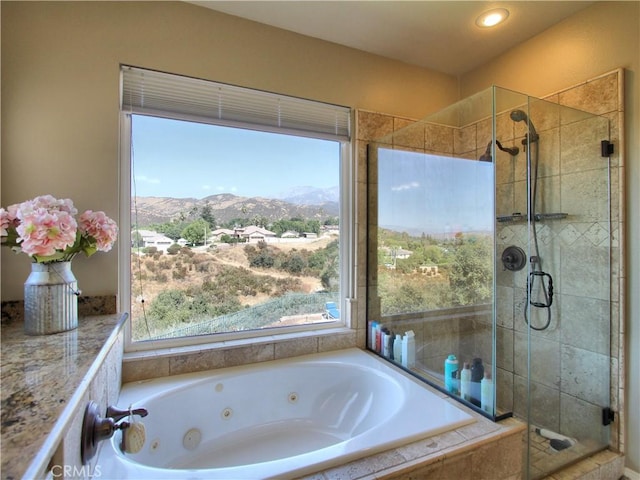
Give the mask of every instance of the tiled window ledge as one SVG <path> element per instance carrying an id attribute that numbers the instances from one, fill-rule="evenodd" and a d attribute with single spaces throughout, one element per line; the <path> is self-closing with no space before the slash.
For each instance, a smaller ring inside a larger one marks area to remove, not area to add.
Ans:
<path id="1" fill-rule="evenodd" d="M 356 330 L 344 327 L 325 329 L 224 341 L 212 343 L 125 353 L 123 361 L 123 383 L 167 376 L 235 366 L 348 348 L 356 346 Z"/>

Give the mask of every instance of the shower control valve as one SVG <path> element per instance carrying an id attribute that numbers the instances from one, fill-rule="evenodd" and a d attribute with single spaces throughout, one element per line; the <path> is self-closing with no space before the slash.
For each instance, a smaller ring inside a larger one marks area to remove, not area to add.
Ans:
<path id="1" fill-rule="evenodd" d="M 505 249 L 502 254 L 501 259 L 505 270 L 516 271 L 523 269 L 526 263 L 527 256 L 523 250 L 517 246 L 513 245 L 506 248 Z"/>

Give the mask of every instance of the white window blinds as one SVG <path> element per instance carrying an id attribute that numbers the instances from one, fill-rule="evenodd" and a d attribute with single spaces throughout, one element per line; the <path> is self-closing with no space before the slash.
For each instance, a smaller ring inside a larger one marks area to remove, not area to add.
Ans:
<path id="1" fill-rule="evenodd" d="M 252 126 L 256 129 L 339 140 L 350 140 L 350 108 L 235 86 L 189 77 L 128 66 L 121 66 L 121 109 L 126 112 L 173 118 L 247 128 Z"/>

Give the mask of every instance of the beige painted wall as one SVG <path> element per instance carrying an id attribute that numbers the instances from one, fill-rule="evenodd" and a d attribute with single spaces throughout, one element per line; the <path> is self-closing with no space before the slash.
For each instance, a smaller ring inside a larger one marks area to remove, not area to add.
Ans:
<path id="1" fill-rule="evenodd" d="M 640 420 L 638 413 L 640 406 L 640 294 L 640 217 L 638 213 L 640 206 L 640 1 L 623 2 L 600 2 L 578 13 L 460 79 L 460 91 L 463 98 L 493 84 L 541 97 L 621 67 L 625 69 L 625 105 L 626 139 L 625 150 L 627 194 L 626 204 L 627 218 L 627 277 L 626 281 L 627 315 L 626 331 L 627 339 L 627 383 L 626 387 L 627 425 L 627 465 L 635 471 L 640 471 Z"/>
<path id="2" fill-rule="evenodd" d="M 219 13 L 190 4 L 174 2 L 32 2 L 2 2 L 2 180 L 1 205 L 5 206 L 45 193 L 72 198 L 79 209 L 103 210 L 115 217 L 118 211 L 118 86 L 119 64 L 123 63 L 178 73 L 359 108 L 418 117 L 426 109 L 438 109 L 457 100 L 457 82 L 455 78 Z M 85 295 L 115 294 L 117 290 L 116 250 L 87 259 L 78 257 L 74 262 L 74 271 Z M 2 249 L 2 300 L 20 299 L 29 264 L 27 258 Z"/>
<path id="3" fill-rule="evenodd" d="M 451 77 L 206 10 L 192 5 L 169 2 L 2 2 L 2 98 L 1 205 L 5 206 L 44 193 L 71 197 L 80 209 L 101 209 L 116 217 L 118 209 L 118 64 L 125 63 L 174 72 L 418 119 L 493 83 L 539 97 L 619 67 L 626 68 L 628 225 L 628 347 L 630 371 L 627 405 L 632 409 L 640 404 L 639 384 L 640 306 L 640 226 L 637 213 L 640 202 L 640 124 L 638 2 L 603 2 L 586 9 L 481 68 L 462 77 L 459 83 Z M 116 252 L 74 260 L 74 269 L 85 295 L 114 294 L 117 290 Z M 2 300 L 19 299 L 29 266 L 27 259 L 2 249 Z M 640 471 L 640 435 L 637 415 L 628 415 L 628 465 Z"/>

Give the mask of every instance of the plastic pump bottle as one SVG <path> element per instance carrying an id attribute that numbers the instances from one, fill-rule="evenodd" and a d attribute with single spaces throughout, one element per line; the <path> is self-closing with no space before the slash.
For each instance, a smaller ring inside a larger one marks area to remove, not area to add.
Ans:
<path id="1" fill-rule="evenodd" d="M 481 382 L 481 409 L 493 416 L 494 413 L 493 410 L 493 383 L 490 372 L 486 372 Z"/>
<path id="2" fill-rule="evenodd" d="M 460 374 L 460 395 L 463 399 L 467 401 L 471 401 L 471 372 L 470 367 L 468 362 L 465 362 L 462 370 Z"/>
<path id="3" fill-rule="evenodd" d="M 446 358 L 444 365 L 444 381 L 446 390 L 451 393 L 456 394 L 457 392 L 456 384 L 457 384 L 458 361 L 455 355 L 451 354 Z"/>
<path id="4" fill-rule="evenodd" d="M 402 357 L 402 365 L 407 368 L 415 368 L 415 336 L 414 331 L 410 330 L 406 332 L 404 337 L 403 337 L 401 357 Z"/>

